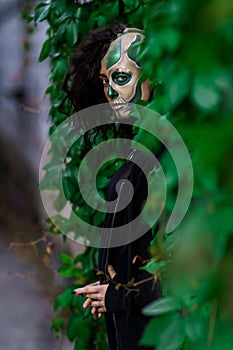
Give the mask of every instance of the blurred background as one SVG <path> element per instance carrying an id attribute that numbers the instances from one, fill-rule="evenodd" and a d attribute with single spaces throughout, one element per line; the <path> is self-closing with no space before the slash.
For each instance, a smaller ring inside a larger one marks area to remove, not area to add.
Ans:
<path id="1" fill-rule="evenodd" d="M 49 125 L 48 118 L 49 102 L 45 95 L 45 89 L 48 84 L 49 62 L 44 62 L 38 65 L 38 58 L 45 35 L 46 25 L 42 24 L 37 27 L 31 36 L 32 26 L 27 25 L 21 17 L 21 13 L 27 5 L 27 1 L 17 0 L 0 0 L 0 160 L 0 273 L 1 277 L 0 288 L 1 311 L 0 318 L 0 349 L 17 350 L 53 349 L 60 346 L 49 329 L 52 310 L 52 300 L 61 290 L 61 281 L 52 270 L 50 264 L 56 265 L 56 260 L 49 261 L 54 242 L 48 238 L 43 238 L 42 223 L 43 212 L 40 201 L 38 187 L 38 168 L 42 150 L 47 138 Z M 41 244 L 36 244 L 39 238 Z M 65 348 L 69 348 L 68 343 Z"/>
<path id="2" fill-rule="evenodd" d="M 55 307 L 59 317 L 54 320 L 53 329 L 61 335 L 66 332 L 69 339 L 76 342 L 75 349 L 106 349 L 103 345 L 104 336 L 100 324 L 82 312 L 80 299 L 72 299 L 70 291 L 77 285 L 82 285 L 94 278 L 94 252 L 90 248 L 78 261 L 65 254 L 59 263 L 58 252 L 69 250 L 55 237 L 43 231 L 45 214 L 41 205 L 38 187 L 38 167 L 50 125 L 48 118 L 49 112 L 53 130 L 66 118 L 57 108 L 62 100 L 61 87 L 74 44 L 86 36 L 87 32 L 97 27 L 104 27 L 114 20 L 121 21 L 133 27 L 146 28 L 147 35 L 142 52 L 144 74 L 151 82 L 157 94 L 148 107 L 167 115 L 184 139 L 192 158 L 195 181 L 192 202 L 185 220 L 176 232 L 170 236 L 161 230 L 161 242 L 154 242 L 153 261 L 149 270 L 162 276 L 165 292 L 177 302 L 164 309 L 153 305 L 150 314 L 155 317 L 144 338 L 145 344 L 153 345 L 157 349 L 232 350 L 233 336 L 232 328 L 233 322 L 232 271 L 233 257 L 232 204 L 233 182 L 232 149 L 232 122 L 233 100 L 232 73 L 233 13 L 232 0 L 169 0 L 94 0 L 52 0 L 48 1 L 16 0 L 0 0 L 0 186 L 0 280 L 1 313 L 0 318 L 0 347 L 8 350 L 71 349 L 75 346 L 62 337 L 58 341 L 49 330 L 55 297 L 60 295 Z M 176 197 L 177 177 L 168 159 L 164 158 L 163 166 L 168 179 L 168 199 L 165 207 L 169 212 Z M 67 168 L 72 170 L 68 185 L 70 195 L 68 199 L 80 209 L 74 178 L 76 163 L 70 162 Z M 37 4 L 32 23 L 27 23 L 22 17 L 27 18 Z M 72 243 L 69 247 L 72 257 L 81 250 Z M 177 317 L 181 299 L 182 307 L 175 328 L 171 317 Z M 45 91 L 50 84 L 48 93 L 53 103 L 52 109 Z M 56 271 L 62 260 L 63 264 L 60 271 L 60 279 Z M 161 322 L 165 313 L 167 323 Z"/>

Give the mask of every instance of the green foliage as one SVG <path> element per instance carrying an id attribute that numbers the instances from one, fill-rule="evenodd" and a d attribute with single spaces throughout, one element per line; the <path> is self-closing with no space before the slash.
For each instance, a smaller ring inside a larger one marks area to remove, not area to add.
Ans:
<path id="1" fill-rule="evenodd" d="M 160 221 L 160 230 L 150 246 L 153 258 L 144 268 L 158 275 L 162 282 L 165 297 L 146 307 L 144 312 L 154 317 L 141 338 L 142 344 L 154 346 L 158 350 L 227 350 L 232 348 L 233 301 L 232 297 L 233 281 L 232 273 L 233 257 L 233 218 L 232 214 L 233 174 L 232 162 L 233 146 L 232 138 L 233 122 L 232 118 L 233 106 L 232 66 L 233 58 L 233 17 L 231 0 L 207 0 L 203 1 L 189 0 L 140 0 L 108 1 L 96 0 L 82 5 L 70 0 L 51 0 L 40 2 L 35 8 L 28 21 L 33 20 L 36 25 L 45 20 L 48 25 L 46 42 L 42 45 L 39 61 L 49 58 L 51 66 L 50 85 L 46 91 L 50 96 L 52 104 L 50 115 L 52 122 L 51 132 L 66 118 L 57 108 L 64 97 L 61 92 L 62 80 L 67 69 L 74 44 L 84 38 L 93 28 L 106 26 L 115 19 L 146 30 L 147 34 L 139 57 L 143 62 L 143 77 L 149 79 L 155 92 L 149 107 L 166 115 L 180 133 L 190 151 L 194 169 L 195 182 L 193 200 L 185 220 L 175 232 L 168 236 L 164 231 L 166 215 L 162 215 Z M 57 298 L 54 305 L 56 315 L 52 322 L 51 328 L 58 335 L 65 333 L 69 339 L 75 343 L 74 349 L 107 349 L 106 340 L 102 319 L 96 320 L 86 311 L 82 309 L 83 298 L 71 296 L 72 289 L 95 280 L 94 272 L 97 267 L 97 250 L 87 248 L 84 253 L 73 259 L 68 255 L 60 254 L 61 266 L 58 273 L 64 278 L 69 278 L 69 285 Z M 103 218 L 85 206 L 77 189 L 77 172 L 82 156 L 82 142 L 81 138 L 71 149 L 68 156 L 70 160 L 66 165 L 63 178 L 63 185 L 67 198 L 82 217 L 88 218 L 98 225 Z M 170 212 L 174 205 L 177 188 L 177 176 L 175 167 L 168 154 L 163 154 L 161 161 L 167 182 L 168 196 L 166 203 L 166 211 Z M 112 164 L 107 164 L 98 174 L 98 188 L 101 195 L 114 169 Z M 52 180 L 58 170 L 51 157 L 46 169 L 46 176 L 43 181 L 43 187 L 52 190 Z M 147 145 L 151 143 L 150 137 L 141 131 L 135 139 Z M 58 233 L 55 227 L 50 226 L 50 232 Z"/>
<path id="2" fill-rule="evenodd" d="M 73 282 L 60 294 L 57 297 L 54 304 L 55 317 L 52 321 L 51 330 L 55 331 L 56 335 L 59 336 L 65 333 L 69 340 L 75 343 L 74 349 L 107 349 L 107 345 L 105 331 L 103 323 L 103 319 L 94 319 L 91 315 L 89 309 L 85 310 L 82 306 L 85 300 L 85 298 L 72 295 L 72 290 L 92 282 L 96 280 L 94 271 L 96 266 L 97 254 L 97 250 L 93 249 L 87 248 L 83 253 L 74 258 L 67 254 L 61 253 L 58 255 L 62 263 L 58 270 L 61 277 L 66 278 L 70 278 Z"/>
<path id="3" fill-rule="evenodd" d="M 177 230 L 162 243 L 153 245 L 152 249 L 155 253 L 155 257 L 146 268 L 152 273 L 159 273 L 162 279 L 166 296 L 162 299 L 146 307 L 144 313 L 154 317 L 143 336 L 141 343 L 154 346 L 158 349 L 228 349 L 232 334 L 233 308 L 228 306 L 232 304 L 232 298 L 229 294 L 232 284 L 232 279 L 228 271 L 233 262 L 232 247 L 233 226 L 232 211 L 232 198 L 233 190 L 232 183 L 233 169 L 229 162 L 233 150 L 232 135 L 233 125 L 232 116 L 233 108 L 232 97 L 233 93 L 232 78 L 232 52 L 228 49 L 233 43 L 233 22 L 232 9 L 229 13 L 230 1 L 209 0 L 203 2 L 174 0 L 169 2 L 164 1 L 156 2 L 154 10 L 146 19 L 147 35 L 142 54 L 144 61 L 145 76 L 151 80 L 158 95 L 150 104 L 151 108 L 166 114 L 182 135 L 191 153 L 193 163 L 195 180 L 193 200 L 186 218 Z M 168 189 L 176 188 L 176 176 L 165 155 L 161 161 L 167 178 L 171 174 Z M 168 212 L 173 201 L 174 191 L 169 191 L 167 205 Z M 163 262 L 159 271 L 157 264 Z"/>

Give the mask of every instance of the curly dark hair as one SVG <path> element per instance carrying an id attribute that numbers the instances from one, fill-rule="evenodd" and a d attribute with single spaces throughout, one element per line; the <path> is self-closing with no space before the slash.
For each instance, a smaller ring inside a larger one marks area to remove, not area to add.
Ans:
<path id="1" fill-rule="evenodd" d="M 71 59 L 70 67 L 65 76 L 64 82 L 62 87 L 66 94 L 66 95 L 63 101 L 63 105 L 68 100 L 70 109 L 71 108 L 72 112 L 77 112 L 88 107 L 101 103 L 106 103 L 107 101 L 103 91 L 103 85 L 99 78 L 99 74 L 101 67 L 101 61 L 107 52 L 111 42 L 117 38 L 118 34 L 123 32 L 126 26 L 122 24 L 118 24 L 118 25 L 101 29 L 96 29 L 89 34 L 86 39 L 76 46 L 75 51 Z"/>
<path id="2" fill-rule="evenodd" d="M 105 96 L 102 82 L 99 78 L 99 75 L 101 67 L 101 61 L 105 55 L 112 41 L 114 41 L 125 29 L 127 25 L 118 24 L 106 28 L 93 30 L 87 37 L 87 38 L 77 45 L 73 55 L 71 58 L 70 67 L 66 74 L 62 88 L 65 93 L 65 96 L 62 103 L 59 108 L 60 111 L 68 115 L 85 109 L 86 108 L 102 103 L 107 103 L 107 100 Z M 109 138 L 109 134 L 113 136 L 132 138 L 132 127 L 125 125 L 117 125 L 107 124 L 98 128 L 94 128 L 83 136 L 86 150 L 96 141 L 97 136 L 101 133 L 104 138 Z M 87 120 L 79 120 L 76 126 L 78 128 L 85 124 Z M 94 117 L 98 118 L 98 114 Z"/>

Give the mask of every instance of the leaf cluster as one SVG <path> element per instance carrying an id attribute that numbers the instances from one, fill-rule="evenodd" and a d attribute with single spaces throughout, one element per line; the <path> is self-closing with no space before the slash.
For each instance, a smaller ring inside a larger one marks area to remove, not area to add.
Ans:
<path id="1" fill-rule="evenodd" d="M 51 107 L 49 114 L 51 121 L 50 135 L 68 116 L 60 112 L 58 108 L 63 100 L 62 86 L 64 77 L 69 65 L 70 58 L 74 50 L 74 46 L 84 39 L 89 32 L 96 28 L 101 28 L 115 22 L 127 23 L 133 27 L 142 28 L 144 18 L 143 14 L 146 6 L 142 0 L 116 1 L 111 0 L 107 1 L 98 0 L 87 2 L 68 0 L 48 0 L 37 3 L 30 16 L 23 15 L 28 23 L 33 22 L 35 27 L 39 26 L 42 21 L 48 25 L 46 32 L 47 37 L 42 46 L 38 60 L 40 62 L 49 59 L 51 69 L 49 79 L 49 85 L 46 91 L 51 101 Z M 90 309 L 83 311 L 82 304 L 85 298 L 72 296 L 71 291 L 76 288 L 92 282 L 96 280 L 97 264 L 97 251 L 87 247 L 83 254 L 79 255 L 74 259 L 67 254 L 58 254 L 62 264 L 58 270 L 61 277 L 67 279 L 69 285 L 56 299 L 54 305 L 55 316 L 52 321 L 51 329 L 59 336 L 66 334 L 69 340 L 74 342 L 74 349 L 107 349 L 106 335 L 103 318 L 96 320 L 90 314 Z M 84 220 L 98 226 L 103 222 L 103 214 L 96 211 L 85 203 L 79 190 L 78 183 L 78 171 L 82 158 L 87 150 L 83 143 L 83 138 L 81 137 L 71 146 L 63 165 L 62 183 L 66 199 L 71 203 L 73 211 Z M 52 191 L 56 190 L 55 180 L 60 170 L 56 160 L 52 154 L 59 153 L 65 141 L 61 138 L 57 143 L 55 152 L 51 152 L 50 158 L 44 169 L 46 174 L 40 184 L 40 188 Z M 102 197 L 106 196 L 104 190 L 111 176 L 121 164 L 121 160 L 107 162 L 99 171 L 97 175 L 97 184 L 98 194 Z M 62 234 L 49 219 L 48 222 L 48 230 L 54 234 Z M 58 195 L 53 206 L 59 211 L 63 209 Z M 69 107 L 66 103 L 63 107 L 71 114 Z M 86 174 L 92 173 L 86 169 Z M 61 221 L 65 219 L 60 217 Z"/>
<path id="2" fill-rule="evenodd" d="M 231 159 L 233 148 L 232 137 L 233 125 L 232 114 L 233 110 L 232 97 L 233 90 L 232 77 L 232 51 L 230 47 L 233 43 L 233 16 L 229 0 L 189 1 L 174 0 L 170 1 L 154 1 L 154 8 L 146 17 L 147 35 L 141 55 L 144 62 L 144 74 L 152 83 L 155 90 L 155 97 L 148 106 L 166 115 L 180 133 L 189 149 L 192 160 L 195 180 L 193 192 L 193 199 L 185 219 L 176 231 L 168 236 L 163 230 L 163 220 L 161 220 L 161 231 L 154 240 L 151 247 L 155 258 L 144 268 L 153 273 L 158 273 L 162 279 L 165 297 L 145 308 L 144 313 L 155 317 L 145 331 L 142 340 L 143 344 L 153 346 L 158 350 L 201 349 L 230 349 L 233 338 L 232 326 L 233 322 L 232 295 L 229 291 L 232 285 L 232 279 L 230 271 L 233 261 L 232 246 L 233 230 L 232 207 L 233 189 L 232 185 L 233 171 Z M 169 155 L 165 154 L 161 160 L 167 180 L 168 190 L 166 209 L 169 214 L 176 198 L 177 180 L 176 168 L 170 162 Z"/>
<path id="3" fill-rule="evenodd" d="M 88 32 L 97 27 L 103 27 L 114 21 L 120 21 L 146 30 L 146 37 L 139 55 L 143 65 L 143 79 L 150 79 L 154 94 L 148 106 L 166 116 L 181 134 L 190 152 L 193 164 L 195 181 L 192 202 L 185 220 L 176 231 L 169 235 L 165 231 L 166 218 L 173 208 L 177 193 L 177 171 L 169 154 L 164 153 L 160 159 L 166 177 L 168 192 L 165 211 L 160 219 L 160 230 L 151 244 L 152 259 L 144 268 L 161 278 L 165 297 L 146 307 L 144 312 L 153 317 L 142 338 L 142 343 L 160 350 L 200 350 L 231 349 L 233 340 L 232 326 L 233 322 L 232 274 L 233 254 L 233 224 L 232 220 L 233 176 L 232 158 L 233 148 L 232 136 L 233 88 L 232 79 L 233 45 L 233 17 L 231 0 L 170 0 L 151 0 L 91 1 L 83 4 L 79 1 L 63 0 L 40 1 L 27 21 L 34 21 L 35 27 L 44 20 L 48 25 L 47 38 L 42 47 L 39 61 L 49 58 L 51 66 L 50 85 L 46 91 L 50 97 L 52 105 L 50 112 L 52 124 L 50 133 L 67 117 L 57 110 L 63 98 L 61 88 L 64 75 L 67 69 L 74 44 L 86 36 Z M 71 283 L 55 302 L 56 317 L 52 320 L 52 328 L 57 334 L 66 333 L 69 339 L 76 342 L 75 349 L 106 349 L 103 322 L 95 319 L 82 311 L 82 299 L 71 296 L 71 290 L 95 279 L 93 272 L 97 268 L 96 252 L 88 247 L 85 252 L 74 259 L 67 255 L 59 255 L 63 265 L 58 269 L 61 276 L 70 279 Z M 64 171 L 63 184 L 66 196 L 80 216 L 99 225 L 103 219 L 89 207 L 85 205 L 77 188 L 77 173 L 83 154 L 83 140 L 79 139 L 70 149 Z M 115 169 L 113 164 L 108 164 L 99 172 L 98 191 L 104 197 L 104 188 Z M 58 170 L 51 157 L 42 187 L 53 190 L 52 181 Z M 139 134 L 136 140 L 143 140 L 145 145 L 152 143 L 149 135 Z M 55 228 L 51 226 L 51 231 L 57 233 Z"/>

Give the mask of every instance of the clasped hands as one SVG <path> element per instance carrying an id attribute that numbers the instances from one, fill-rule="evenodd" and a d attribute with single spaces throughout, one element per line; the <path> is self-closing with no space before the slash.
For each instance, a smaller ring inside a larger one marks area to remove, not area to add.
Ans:
<path id="1" fill-rule="evenodd" d="M 89 284 L 81 288 L 78 288 L 74 290 L 74 294 L 78 296 L 78 295 L 82 295 L 87 298 L 83 304 L 83 308 L 91 307 L 91 312 L 93 315 L 96 314 L 100 317 L 102 316 L 102 313 L 108 311 L 106 310 L 105 301 L 105 297 L 108 286 L 108 284 L 102 284 L 101 285 L 99 281 L 96 282 L 91 284 Z M 116 274 L 116 272 L 113 267 L 112 265 L 108 265 L 107 269 L 110 277 L 112 280 Z"/>

